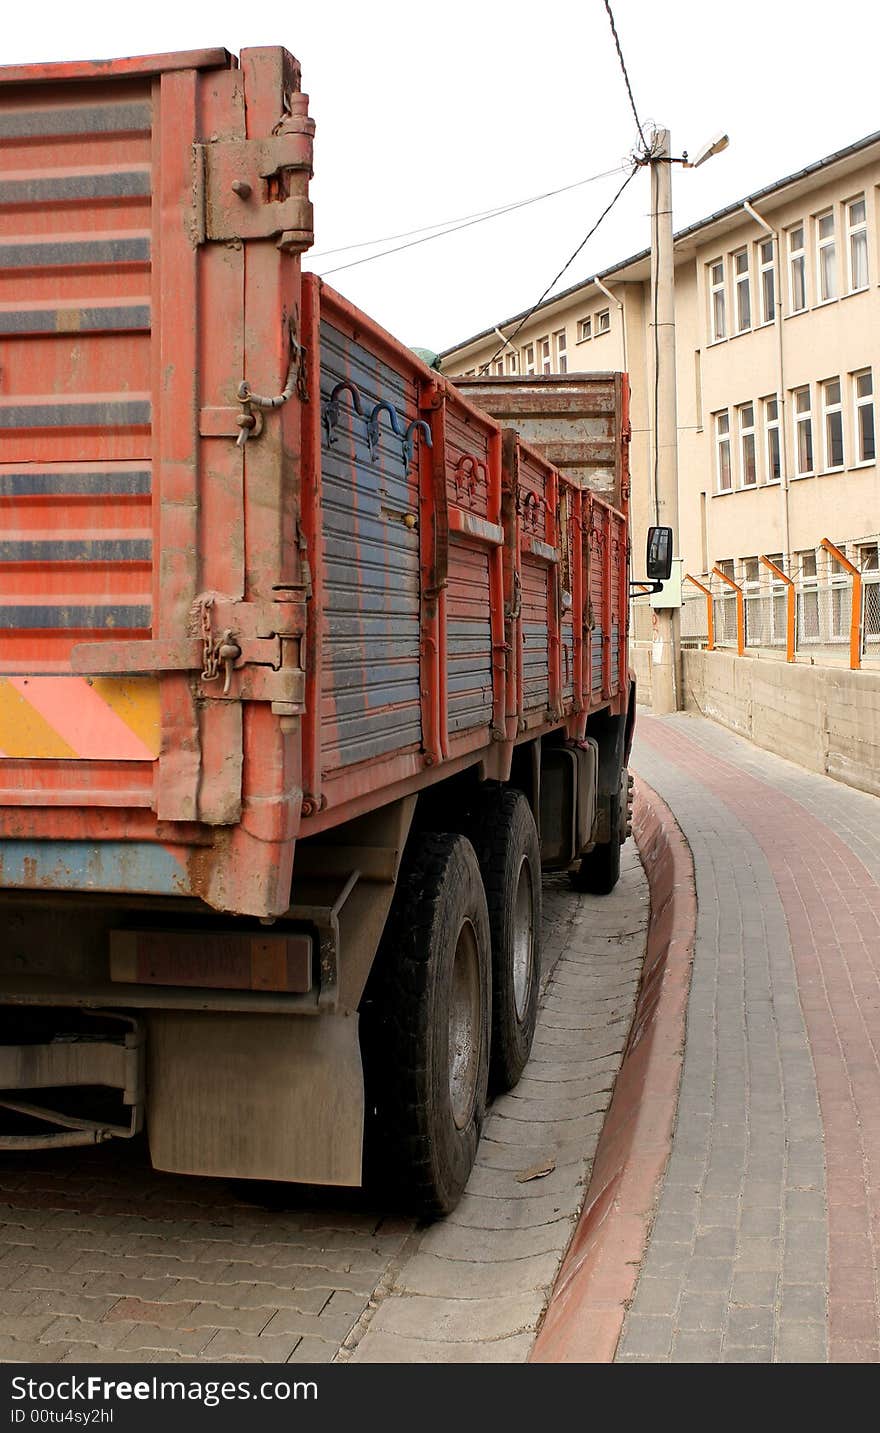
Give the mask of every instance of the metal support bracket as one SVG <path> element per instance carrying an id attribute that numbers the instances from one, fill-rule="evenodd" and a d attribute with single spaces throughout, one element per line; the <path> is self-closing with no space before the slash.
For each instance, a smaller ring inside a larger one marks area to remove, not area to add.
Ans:
<path id="1" fill-rule="evenodd" d="M 312 172 L 314 124 L 306 113 L 307 96 L 295 95 L 290 98 L 300 112 L 285 116 L 274 135 L 261 140 L 226 140 L 194 145 L 194 155 L 198 209 L 198 240 L 233 242 L 278 236 L 278 246 L 292 252 L 305 250 L 313 241 L 313 216 L 307 188 Z"/>

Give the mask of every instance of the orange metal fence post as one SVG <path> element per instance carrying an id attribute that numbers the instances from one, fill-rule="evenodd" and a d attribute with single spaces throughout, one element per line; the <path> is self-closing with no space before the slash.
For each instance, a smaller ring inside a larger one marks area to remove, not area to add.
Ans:
<path id="1" fill-rule="evenodd" d="M 745 649 L 745 631 L 744 598 L 742 588 L 716 565 L 713 569 L 713 574 L 719 578 L 732 589 L 736 594 L 737 642 L 737 655 L 744 655 Z"/>
<path id="2" fill-rule="evenodd" d="M 779 567 L 763 554 L 759 559 L 774 575 L 778 579 L 786 584 L 787 615 L 786 660 L 790 662 L 795 662 L 795 614 L 796 592 L 793 580 Z"/>
<path id="3" fill-rule="evenodd" d="M 853 577 L 850 635 L 850 669 L 857 670 L 861 668 L 862 622 L 862 578 L 860 572 L 830 540 L 823 538 L 820 545 L 838 564 Z"/>
<path id="4" fill-rule="evenodd" d="M 713 599 L 711 590 L 690 574 L 685 574 L 685 580 L 690 582 L 705 595 L 707 602 L 707 650 L 711 651 L 715 650 L 714 631 L 714 622 Z"/>

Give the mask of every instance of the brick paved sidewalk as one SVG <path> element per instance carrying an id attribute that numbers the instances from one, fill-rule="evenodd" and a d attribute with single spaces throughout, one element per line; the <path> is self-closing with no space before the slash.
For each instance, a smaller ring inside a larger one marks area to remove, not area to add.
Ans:
<path id="1" fill-rule="evenodd" d="M 880 1360 L 878 1273 L 880 1226 L 880 801 L 774 757 L 700 717 L 643 718 L 639 721 L 635 768 L 671 807 L 694 853 L 699 911 L 683 1073 L 675 1138 L 645 1260 L 617 1353 L 618 1361 L 873 1362 Z"/>

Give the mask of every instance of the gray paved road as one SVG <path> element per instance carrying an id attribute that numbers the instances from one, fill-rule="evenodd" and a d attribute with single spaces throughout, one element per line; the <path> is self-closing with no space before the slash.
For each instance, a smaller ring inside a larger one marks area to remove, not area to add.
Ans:
<path id="1" fill-rule="evenodd" d="M 534 1054 L 517 1091 L 494 1103 L 468 1191 L 453 1217 L 427 1228 L 397 1214 L 371 1208 L 360 1194 L 246 1186 L 156 1173 L 150 1169 L 143 1142 L 0 1159 L 0 1360 L 45 1362 L 290 1361 L 524 1361 L 574 1223 L 631 1017 L 644 946 L 648 896 L 640 865 L 629 846 L 620 887 L 610 898 L 577 897 L 560 877 L 545 881 L 545 992 Z M 536 1164 L 554 1163 L 551 1174 L 522 1182 L 516 1177 Z"/>

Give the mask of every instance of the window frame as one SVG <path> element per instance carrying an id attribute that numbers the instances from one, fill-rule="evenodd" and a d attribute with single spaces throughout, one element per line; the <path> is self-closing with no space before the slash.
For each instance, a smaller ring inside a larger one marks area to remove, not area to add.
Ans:
<path id="1" fill-rule="evenodd" d="M 564 328 L 555 332 L 552 336 L 555 354 L 556 364 L 556 371 L 559 373 L 567 373 L 568 369 L 567 342 L 567 332 Z"/>
<path id="2" fill-rule="evenodd" d="M 523 363 L 523 370 L 524 376 L 536 376 L 536 364 L 535 345 L 533 341 L 523 345 L 522 353 Z"/>
<path id="3" fill-rule="evenodd" d="M 774 250 L 774 241 L 771 237 L 765 240 L 759 240 L 757 246 L 757 257 L 761 312 L 761 327 L 776 322 L 776 268 Z M 769 274 L 771 297 L 769 316 L 767 312 L 767 280 Z M 768 247 L 770 252 L 769 261 L 764 258 L 764 251 Z"/>
<path id="4" fill-rule="evenodd" d="M 538 365 L 538 371 L 541 376 L 546 376 L 552 373 L 553 369 L 551 338 L 549 334 L 539 338 L 536 342 Z"/>
<path id="5" fill-rule="evenodd" d="M 579 320 L 578 325 L 578 342 L 592 341 L 592 314 Z"/>
<path id="6" fill-rule="evenodd" d="M 740 477 L 739 486 L 740 490 L 755 490 L 759 484 L 758 452 L 755 419 L 755 405 L 753 400 L 737 406 L 737 430 L 739 439 Z M 754 475 L 754 481 L 746 481 L 747 467 L 747 445 L 751 455 L 751 465 Z M 751 421 L 747 425 L 744 418 L 748 409 L 751 414 Z"/>
<path id="7" fill-rule="evenodd" d="M 518 354 L 509 350 L 505 354 L 505 372 L 509 375 L 515 376 L 518 372 Z"/>
<path id="8" fill-rule="evenodd" d="M 836 238 L 837 234 L 836 215 L 833 207 L 815 215 L 816 269 L 816 280 L 817 304 L 833 303 L 838 297 L 837 249 Z M 822 222 L 829 220 L 831 225 L 830 235 L 823 238 L 821 230 Z M 830 251 L 831 256 L 830 269 L 826 274 L 825 256 Z M 832 292 L 826 292 L 826 279 L 830 276 Z"/>
<path id="9" fill-rule="evenodd" d="M 766 466 L 765 477 L 765 485 L 771 485 L 782 481 L 782 436 L 781 431 L 782 421 L 779 394 L 771 394 L 761 399 L 761 406 L 764 434 L 764 457 Z M 775 433 L 776 463 L 779 472 L 774 475 L 774 464 L 771 440 L 771 433 Z M 775 406 L 775 415 L 771 418 L 769 414 L 769 406 L 772 402 Z"/>
<path id="10" fill-rule="evenodd" d="M 794 445 L 795 467 L 794 477 L 801 478 L 815 475 L 815 448 L 813 438 L 813 416 L 812 389 L 810 383 L 791 390 L 794 431 Z M 801 448 L 800 431 L 802 427 L 807 429 L 811 464 L 806 468 L 801 467 Z M 808 406 L 804 410 L 798 407 L 798 397 L 806 393 Z"/>
<path id="11" fill-rule="evenodd" d="M 724 261 L 720 258 L 707 264 L 709 280 L 709 321 L 710 343 L 725 341 L 727 337 L 726 304 L 726 281 Z M 716 272 L 720 274 L 720 279 L 715 279 Z M 720 325 L 717 321 L 720 311 Z"/>
<path id="12" fill-rule="evenodd" d="M 731 438 L 730 409 L 726 408 L 713 414 L 715 439 L 716 494 L 725 494 L 734 490 L 734 470 Z M 722 452 L 726 448 L 726 463 L 728 483 L 725 485 L 721 482 L 723 469 Z M 726 427 L 723 433 L 721 427 L 722 421 L 726 422 Z"/>
<path id="13" fill-rule="evenodd" d="M 843 386 L 838 375 L 821 381 L 823 452 L 823 471 L 827 473 L 842 471 L 846 465 L 845 430 L 843 407 Z M 833 440 L 830 434 L 830 422 L 836 419 L 839 432 L 839 439 L 841 455 L 841 463 L 832 463 L 830 459 L 832 455 L 831 449 Z M 831 386 L 836 384 L 838 393 L 837 401 L 828 401 L 828 391 Z"/>
<path id="14" fill-rule="evenodd" d="M 853 197 L 845 202 L 847 250 L 847 277 L 848 293 L 864 292 L 870 286 L 867 224 L 868 208 L 866 194 Z M 860 238 L 864 241 L 864 283 L 856 286 L 854 282 L 854 240 Z M 851 210 L 856 204 L 861 204 L 864 210 L 864 218 L 854 225 L 851 218 Z"/>
<path id="15" fill-rule="evenodd" d="M 733 307 L 736 326 L 735 331 L 736 335 L 751 331 L 752 325 L 751 292 L 751 270 L 749 246 L 747 245 L 731 253 L 731 272 L 733 288 Z M 745 264 L 744 270 L 739 268 L 739 263 L 743 259 Z M 743 314 L 744 307 L 746 322 L 742 322 Z M 746 300 L 743 305 L 743 294 Z"/>
<path id="16" fill-rule="evenodd" d="M 604 308 L 596 312 L 595 317 L 596 321 L 595 332 L 596 337 L 610 333 L 611 329 L 611 317 L 610 308 Z"/>
<path id="17" fill-rule="evenodd" d="M 854 450 L 857 455 L 858 464 L 871 465 L 877 462 L 876 437 L 876 416 L 874 404 L 873 369 L 869 367 L 851 373 L 854 433 Z M 864 430 L 860 410 L 867 408 L 871 411 L 871 438 L 873 453 L 869 456 L 865 456 Z M 859 395 L 859 380 L 866 377 L 870 380 L 870 391 L 864 395 Z"/>
<path id="18" fill-rule="evenodd" d="M 789 296 L 790 314 L 802 313 L 808 308 L 806 249 L 806 226 L 803 220 L 786 230 L 787 241 Z M 803 302 L 799 305 L 795 303 L 795 274 L 797 270 L 800 275 Z M 793 247 L 794 237 L 798 232 L 801 236 L 801 242 L 797 248 Z"/>

